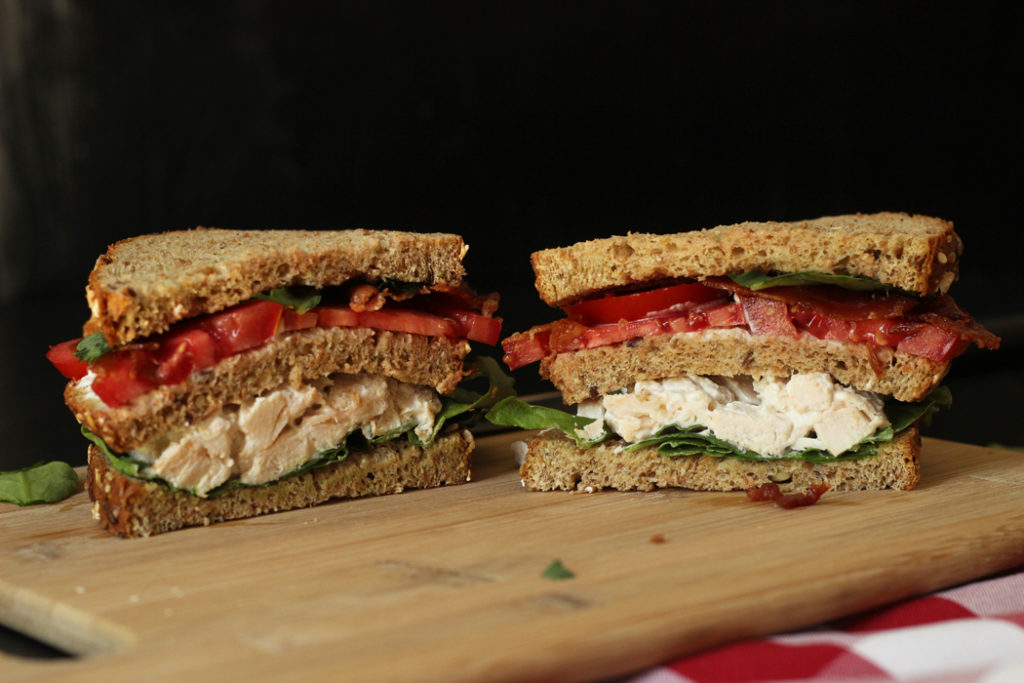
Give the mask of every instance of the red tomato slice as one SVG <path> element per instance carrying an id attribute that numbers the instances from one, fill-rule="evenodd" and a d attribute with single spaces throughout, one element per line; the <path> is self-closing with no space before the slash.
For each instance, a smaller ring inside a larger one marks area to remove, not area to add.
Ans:
<path id="1" fill-rule="evenodd" d="M 318 325 L 322 327 L 353 327 L 359 325 L 360 314 L 354 311 L 347 306 L 332 306 L 322 306 L 316 309 L 318 320 Z"/>
<path id="2" fill-rule="evenodd" d="M 285 308 L 282 313 L 279 325 L 279 332 L 285 332 L 315 327 L 318 323 L 319 317 L 316 310 L 306 312 L 301 314 L 289 308 Z"/>
<path id="3" fill-rule="evenodd" d="M 457 309 L 446 311 L 444 315 L 455 320 L 460 326 L 460 335 L 470 340 L 492 345 L 496 344 L 500 338 L 502 319 L 489 317 L 466 310 Z"/>
<path id="4" fill-rule="evenodd" d="M 837 319 L 811 310 L 798 307 L 793 307 L 790 312 L 793 320 L 801 329 L 805 329 L 816 338 L 835 341 L 849 341 L 854 323 Z"/>
<path id="5" fill-rule="evenodd" d="M 621 320 L 637 320 L 643 318 L 677 315 L 696 305 L 717 299 L 728 298 L 728 293 L 696 283 L 690 285 L 685 283 L 642 292 L 617 296 L 607 296 L 580 302 L 564 308 L 564 312 L 571 320 L 586 325 L 614 324 Z"/>
<path id="6" fill-rule="evenodd" d="M 359 324 L 374 329 L 417 334 L 427 336 L 457 338 L 461 336 L 456 322 L 450 319 L 440 317 L 429 313 L 400 309 L 366 311 L 359 314 Z"/>
<path id="7" fill-rule="evenodd" d="M 77 338 L 52 346 L 46 354 L 46 358 L 68 379 L 75 380 L 85 376 L 88 372 L 88 364 L 80 360 L 74 355 L 81 338 Z"/>
<path id="8" fill-rule="evenodd" d="M 131 350 L 108 354 L 91 365 L 97 375 L 92 385 L 93 391 L 108 405 L 114 407 L 127 403 L 154 388 L 155 384 L 149 376 L 151 368 L 143 367 L 148 363 L 142 354 L 135 354 Z"/>
<path id="9" fill-rule="evenodd" d="M 216 345 L 212 336 L 204 330 L 196 326 L 167 335 L 161 342 L 161 347 L 157 357 L 156 382 L 161 385 L 175 384 L 183 380 L 194 371 L 212 367 L 216 362 Z"/>
<path id="10" fill-rule="evenodd" d="M 213 314 L 200 323 L 215 339 L 218 358 L 223 358 L 260 345 L 264 343 L 275 335 L 284 308 L 281 304 L 263 300 L 254 300 L 242 304 L 222 312 Z"/>
<path id="11" fill-rule="evenodd" d="M 944 362 L 963 352 L 971 342 L 961 339 L 956 335 L 933 325 L 923 324 L 917 331 L 910 334 L 896 344 L 898 350 L 938 362 Z"/>

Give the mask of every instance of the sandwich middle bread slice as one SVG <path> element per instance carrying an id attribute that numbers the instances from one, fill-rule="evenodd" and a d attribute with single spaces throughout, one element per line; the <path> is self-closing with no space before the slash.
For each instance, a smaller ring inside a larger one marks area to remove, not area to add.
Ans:
<path id="1" fill-rule="evenodd" d="M 774 482 L 784 491 L 823 485 L 835 490 L 913 488 L 919 480 L 920 422 L 951 401 L 941 382 L 954 358 L 971 344 L 996 349 L 1000 341 L 955 304 L 947 292 L 957 277 L 962 245 L 950 222 L 925 216 L 883 213 L 825 217 L 809 221 L 745 223 L 677 234 L 629 234 L 533 253 L 537 289 L 545 303 L 562 309 L 566 317 L 505 338 L 505 363 L 514 370 L 539 360 L 541 376 L 552 381 L 576 415 L 507 398 L 488 413 L 492 422 L 544 430 L 528 442 L 521 473 L 524 484 L 533 490 L 648 490 L 668 486 L 713 491 L 750 489 Z"/>
<path id="2" fill-rule="evenodd" d="M 87 486 L 98 521 L 112 533 L 132 537 L 317 504 L 334 498 L 373 495 L 468 481 L 474 438 L 465 426 L 511 387 L 492 359 L 467 359 L 471 341 L 495 345 L 500 333 L 496 294 L 480 297 L 463 283 L 465 246 L 458 235 L 381 231 L 241 231 L 200 228 L 138 237 L 115 243 L 97 261 L 86 290 L 91 314 L 81 337 L 52 347 L 47 356 L 69 380 L 64 397 L 89 441 Z"/>

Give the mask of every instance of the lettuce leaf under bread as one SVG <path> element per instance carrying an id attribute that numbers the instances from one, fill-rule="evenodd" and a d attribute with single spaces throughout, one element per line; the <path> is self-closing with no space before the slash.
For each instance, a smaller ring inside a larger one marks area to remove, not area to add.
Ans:
<path id="1" fill-rule="evenodd" d="M 649 438 L 625 446 L 626 452 L 654 446 L 660 454 L 670 457 L 705 455 L 752 461 L 768 461 L 780 459 L 792 459 L 815 463 L 857 459 L 876 455 L 879 444 L 893 440 L 895 436 L 920 420 L 927 422 L 933 413 L 952 404 L 952 396 L 948 388 L 943 386 L 937 388 L 921 402 L 907 403 L 889 399 L 884 408 L 891 425 L 866 438 L 849 450 L 837 456 L 821 449 L 808 449 L 788 452 L 780 456 L 765 456 L 707 434 L 705 426 L 695 425 L 686 427 L 668 426 Z M 606 423 L 602 437 L 591 440 L 583 439 L 576 431 L 594 422 L 592 418 L 577 417 L 561 410 L 530 404 L 515 398 L 507 398 L 495 405 L 486 416 L 492 423 L 526 429 L 559 429 L 576 441 L 578 448 L 585 449 L 616 436 Z"/>
<path id="2" fill-rule="evenodd" d="M 729 276 L 734 282 L 755 291 L 780 286 L 833 285 L 846 289 L 864 291 L 884 290 L 893 288 L 878 281 L 863 277 L 829 273 L 817 271 L 807 271 L 770 275 L 760 270 L 751 270 L 743 273 Z"/>

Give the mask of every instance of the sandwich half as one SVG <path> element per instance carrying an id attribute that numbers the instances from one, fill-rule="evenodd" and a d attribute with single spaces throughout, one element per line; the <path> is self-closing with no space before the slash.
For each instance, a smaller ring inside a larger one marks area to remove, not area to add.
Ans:
<path id="1" fill-rule="evenodd" d="M 520 473 L 526 487 L 535 490 L 649 490 L 667 486 L 712 491 L 750 489 L 774 482 L 784 491 L 823 486 L 836 490 L 910 489 L 919 482 L 920 421 L 950 402 L 948 391 L 939 385 L 954 358 L 971 344 L 996 349 L 1000 341 L 956 305 L 947 292 L 957 278 L 962 243 L 947 220 L 899 213 L 826 217 L 808 221 L 745 223 L 677 234 L 629 234 L 533 253 L 532 262 L 541 299 L 567 316 L 504 339 L 505 363 L 514 370 L 536 361 L 577 415 L 505 398 L 488 414 L 492 422 L 545 430 L 529 440 Z"/>
<path id="2" fill-rule="evenodd" d="M 239 231 L 202 228 L 137 237 L 115 243 L 97 261 L 86 289 L 91 314 L 81 337 L 52 347 L 47 356 L 69 380 L 64 397 L 89 440 L 87 488 L 99 523 L 113 533 L 130 538 L 317 504 L 332 499 L 391 493 L 468 481 L 474 441 L 466 426 L 509 387 L 492 359 L 467 360 L 471 341 L 496 344 L 502 321 L 494 316 L 498 295 L 478 296 L 463 283 L 465 246 L 460 236 L 389 231 Z"/>

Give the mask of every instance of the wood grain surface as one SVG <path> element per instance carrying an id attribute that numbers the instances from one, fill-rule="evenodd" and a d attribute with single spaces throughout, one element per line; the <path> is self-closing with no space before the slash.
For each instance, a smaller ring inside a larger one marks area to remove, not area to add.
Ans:
<path id="1" fill-rule="evenodd" d="M 743 493 L 713 494 L 671 490 L 648 493 L 530 493 L 521 488 L 508 444 L 522 435 L 508 434 L 479 439 L 473 483 L 334 504 L 135 540 L 114 539 L 94 525 L 85 493 L 54 505 L 23 508 L 0 504 L 0 618 L 6 625 L 84 656 L 59 660 L 30 660 L 0 655 L 4 680 L 171 679 L 258 679 L 579 680 L 614 676 L 739 638 L 793 629 L 983 576 L 1024 562 L 1024 454 L 925 439 L 922 482 L 914 492 L 827 493 L 815 506 L 788 511 L 748 501 Z M 540 575 L 557 558 L 576 576 L 555 582 Z"/>

